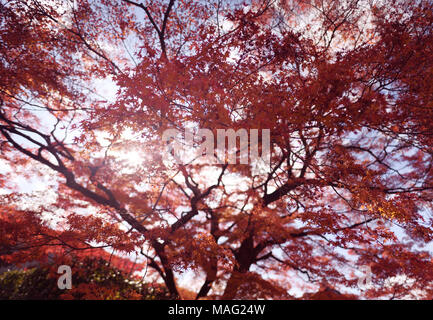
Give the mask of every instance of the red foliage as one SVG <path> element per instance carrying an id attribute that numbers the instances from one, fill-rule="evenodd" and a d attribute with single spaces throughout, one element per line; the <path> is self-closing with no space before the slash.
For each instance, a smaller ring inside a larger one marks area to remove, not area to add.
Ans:
<path id="1" fill-rule="evenodd" d="M 433 239 L 432 218 L 433 180 L 433 7 L 430 1 L 383 1 L 371 7 L 368 1 L 260 1 L 239 2 L 164 0 L 75 1 L 75 6 L 64 6 L 63 1 L 37 2 L 14 0 L 0 4 L 0 165 L 0 187 L 4 195 L 0 216 L 0 260 L 15 264 L 31 261 L 45 261 L 51 251 L 64 258 L 72 251 L 80 255 L 98 255 L 128 270 L 132 263 L 124 257 L 133 252 L 147 261 L 134 264 L 138 271 L 150 267 L 174 297 L 179 297 L 178 280 L 184 270 L 194 270 L 199 290 L 181 289 L 189 297 L 203 298 L 226 297 L 275 298 L 282 299 L 303 296 L 312 299 L 331 298 L 351 292 L 360 297 L 431 298 L 433 290 L 433 257 L 427 246 Z M 248 164 L 177 163 L 161 142 L 161 134 L 168 128 L 209 128 L 216 136 L 216 129 L 271 129 L 271 167 L 252 161 Z M 362 292 L 357 286 L 357 276 L 364 265 L 372 268 L 372 286 Z M 24 179 L 42 180 L 46 191 L 32 195 Z"/>

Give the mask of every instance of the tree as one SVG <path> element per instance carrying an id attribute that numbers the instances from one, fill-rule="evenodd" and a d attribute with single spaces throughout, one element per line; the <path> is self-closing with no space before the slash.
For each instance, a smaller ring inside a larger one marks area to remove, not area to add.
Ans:
<path id="1" fill-rule="evenodd" d="M 103 259 L 84 258 L 75 257 L 71 264 L 81 272 L 75 274 L 72 280 L 73 286 L 72 290 L 68 291 L 64 291 L 58 288 L 57 281 L 58 275 L 56 271 L 46 267 L 36 267 L 25 270 L 10 270 L 0 275 L 0 300 L 10 299 L 15 300 L 45 300 L 68 299 L 115 300 L 132 299 L 136 300 L 141 299 L 149 300 L 158 299 L 166 299 L 168 295 L 166 291 L 160 286 L 151 287 L 138 281 L 116 268 L 111 266 Z"/>
<path id="2" fill-rule="evenodd" d="M 433 7 L 429 1 L 317 0 L 186 1 L 178 0 L 56 1 L 14 0 L 1 3 L 0 63 L 0 112 L 1 158 L 5 166 L 0 182 L 6 194 L 2 206 L 1 260 L 12 262 L 31 253 L 42 259 L 45 248 L 56 245 L 68 251 L 110 250 L 121 257 L 136 252 L 163 282 L 173 298 L 179 298 L 179 277 L 186 269 L 195 271 L 195 298 L 292 298 L 308 291 L 304 298 L 344 295 L 372 298 L 433 297 L 433 256 L 427 245 L 432 240 L 433 120 Z M 271 164 L 252 161 L 248 164 L 211 164 L 198 160 L 186 163 L 177 162 L 161 138 L 166 129 L 210 129 L 216 138 L 218 129 L 270 129 Z M 10 177 L 50 177 L 45 195 L 23 194 L 22 185 L 14 185 Z M 362 291 L 357 288 L 359 269 L 368 266 L 371 271 L 371 286 Z"/>

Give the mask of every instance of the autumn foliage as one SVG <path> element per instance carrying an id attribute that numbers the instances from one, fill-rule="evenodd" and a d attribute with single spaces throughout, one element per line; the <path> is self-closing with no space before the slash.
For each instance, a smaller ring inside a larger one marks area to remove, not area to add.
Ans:
<path id="1" fill-rule="evenodd" d="M 433 3 L 422 0 L 252 0 L 248 1 L 120 0 L 13 0 L 0 2 L 0 268 L 26 268 L 30 262 L 52 270 L 60 263 L 97 256 L 116 268 L 154 285 L 162 284 L 172 298 L 207 299 L 376 299 L 433 299 L 433 29 Z M 255 161 L 245 164 L 178 163 L 161 139 L 163 132 L 171 127 L 179 130 L 216 129 L 270 129 L 272 153 L 270 167 Z M 118 282 L 85 284 L 85 275 L 80 280 L 84 285 L 64 294 L 62 298 L 141 298 Z M 366 266 L 371 270 L 371 285 L 360 288 L 357 282 Z M 91 276 L 92 265 L 80 268 L 78 263 L 74 272 Z"/>

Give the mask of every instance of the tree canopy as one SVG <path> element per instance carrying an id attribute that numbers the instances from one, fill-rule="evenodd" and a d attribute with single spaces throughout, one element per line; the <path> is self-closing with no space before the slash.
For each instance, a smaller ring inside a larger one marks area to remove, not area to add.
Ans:
<path id="1" fill-rule="evenodd" d="M 433 3 L 422 0 L 251 0 L 247 1 L 121 0 L 0 0 L 0 264 L 20 266 L 34 260 L 48 265 L 47 252 L 55 251 L 60 260 L 75 254 L 134 260 L 124 264 L 125 271 L 131 267 L 150 281 L 163 283 L 172 298 L 180 298 L 186 289 L 190 299 L 236 298 L 309 299 L 338 296 L 365 298 L 433 298 L 433 166 Z M 197 131 L 202 128 L 211 130 L 215 136 L 218 129 L 270 130 L 271 163 L 265 165 L 254 159 L 247 164 L 208 163 L 199 159 L 186 163 L 177 162 L 161 138 L 166 129 Z M 371 284 L 361 290 L 357 284 L 364 267 L 371 269 Z M 188 288 L 180 284 L 187 270 L 191 272 Z"/>

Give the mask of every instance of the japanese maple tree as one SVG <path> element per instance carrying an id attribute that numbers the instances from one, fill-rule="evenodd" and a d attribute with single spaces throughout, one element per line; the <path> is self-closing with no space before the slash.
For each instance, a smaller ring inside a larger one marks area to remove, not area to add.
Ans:
<path id="1" fill-rule="evenodd" d="M 101 249 L 116 256 L 139 258 L 133 267 L 164 284 L 173 298 L 185 297 L 185 288 L 189 298 L 310 299 L 347 297 L 378 298 L 433 298 L 432 212 L 433 184 L 433 6 L 430 1 L 320 0 L 253 0 L 249 1 L 119 0 L 1 0 L 0 5 L 0 125 L 1 161 L 0 262 L 7 265 L 33 261 L 46 262 L 47 250 L 59 248 L 62 257 L 78 252 L 110 259 Z M 161 137 L 166 129 L 180 130 L 206 128 L 216 134 L 217 129 L 270 129 L 271 161 L 266 166 L 254 159 L 247 164 L 207 163 L 199 160 L 183 163 L 176 160 Z M 371 272 L 371 284 L 360 289 L 357 282 L 366 266 Z M 195 272 L 187 289 L 179 284 L 186 270 Z M 32 192 L 25 180 L 42 181 L 42 192 Z"/>

